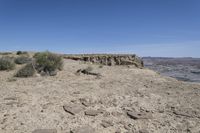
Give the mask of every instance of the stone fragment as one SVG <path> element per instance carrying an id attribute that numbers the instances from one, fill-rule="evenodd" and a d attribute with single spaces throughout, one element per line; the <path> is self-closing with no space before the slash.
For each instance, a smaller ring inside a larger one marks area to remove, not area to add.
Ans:
<path id="1" fill-rule="evenodd" d="M 114 132 L 117 133 L 121 133 L 121 129 L 119 128 Z"/>
<path id="2" fill-rule="evenodd" d="M 65 111 L 73 115 L 80 113 L 83 109 L 84 111 L 84 107 L 80 105 L 76 104 L 72 104 L 70 105 L 64 105 L 63 108 Z"/>
<path id="3" fill-rule="evenodd" d="M 88 107 L 92 104 L 86 101 L 83 101 L 82 104 L 87 107 Z"/>
<path id="4" fill-rule="evenodd" d="M 110 112 L 104 112 L 103 117 L 106 117 L 110 116 Z"/>
<path id="5" fill-rule="evenodd" d="M 55 129 L 37 129 L 32 132 L 33 133 L 57 133 L 57 130 Z"/>
<path id="6" fill-rule="evenodd" d="M 106 120 L 102 120 L 102 121 L 101 125 L 105 128 L 110 127 L 114 125 L 112 121 Z"/>
<path id="7" fill-rule="evenodd" d="M 113 116 L 117 117 L 122 115 L 122 113 L 115 111 L 111 113 Z"/>
<path id="8" fill-rule="evenodd" d="M 126 130 L 130 130 L 131 129 L 130 125 L 126 125 L 125 123 L 124 127 Z"/>
<path id="9" fill-rule="evenodd" d="M 8 97 L 4 98 L 4 100 L 17 100 L 17 98 L 15 97 Z"/>
<path id="10" fill-rule="evenodd" d="M 80 101 L 82 104 L 83 105 L 87 107 L 91 106 L 92 104 L 91 99 L 83 98 L 81 98 Z"/>
<path id="11" fill-rule="evenodd" d="M 127 115 L 131 118 L 136 120 L 137 119 L 148 119 L 152 118 L 152 115 L 150 114 L 139 112 L 127 111 Z"/>
<path id="12" fill-rule="evenodd" d="M 74 92 L 72 93 L 74 94 L 80 94 L 80 91 L 76 91 Z"/>
<path id="13" fill-rule="evenodd" d="M 199 111 L 195 110 L 192 108 L 175 108 L 171 110 L 174 112 L 172 113 L 178 116 L 186 117 L 191 118 L 199 118 L 200 120 L 200 116 L 199 113 L 200 115 Z"/>
<path id="14" fill-rule="evenodd" d="M 42 76 L 49 76 L 49 72 L 47 72 L 41 71 L 40 74 Z"/>
<path id="15" fill-rule="evenodd" d="M 80 127 L 76 129 L 71 131 L 71 133 L 94 133 L 95 132 L 94 128 L 93 128 L 89 126 L 82 126 L 84 127 Z"/>
<path id="16" fill-rule="evenodd" d="M 139 133 L 149 133 L 149 131 L 145 129 L 141 129 L 140 131 L 139 129 Z"/>
<path id="17" fill-rule="evenodd" d="M 87 110 L 86 112 L 85 110 L 85 115 L 94 116 L 98 115 L 100 112 L 97 110 Z"/>
<path id="18" fill-rule="evenodd" d="M 19 104 L 20 103 L 15 101 L 11 101 L 5 104 L 7 105 L 11 105 L 11 106 Z"/>
<path id="19" fill-rule="evenodd" d="M 103 109 L 102 108 L 98 109 L 99 113 L 103 113 L 107 112 Z"/>
<path id="20" fill-rule="evenodd" d="M 49 74 L 50 76 L 54 76 L 57 75 L 57 71 L 50 71 Z"/>

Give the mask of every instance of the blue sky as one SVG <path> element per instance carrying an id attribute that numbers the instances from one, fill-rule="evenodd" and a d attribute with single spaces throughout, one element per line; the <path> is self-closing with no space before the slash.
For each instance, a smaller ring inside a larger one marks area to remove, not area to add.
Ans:
<path id="1" fill-rule="evenodd" d="M 69 53 L 135 53 L 141 56 L 159 56 L 182 57 L 200 57 L 200 0 L 0 0 L 0 51 L 14 51 L 18 50 L 39 51 L 48 50 L 56 52 Z"/>

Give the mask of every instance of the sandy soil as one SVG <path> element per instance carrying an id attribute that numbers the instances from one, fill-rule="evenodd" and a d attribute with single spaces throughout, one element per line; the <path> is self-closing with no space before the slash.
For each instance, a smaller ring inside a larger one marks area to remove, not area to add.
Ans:
<path id="1" fill-rule="evenodd" d="M 91 65 L 95 71 L 103 75 L 100 77 L 89 75 L 77 75 L 76 72 L 79 69 L 85 68 L 89 65 L 82 62 L 69 60 L 65 60 L 64 70 L 59 72 L 55 77 L 43 77 L 37 76 L 30 78 L 17 78 L 16 82 L 12 77 L 16 70 L 10 71 L 11 72 L 0 71 L 0 129 L 0 133 L 30 133 L 37 129 L 56 129 L 58 133 L 66 133 L 70 131 L 77 132 L 83 131 L 84 127 L 88 130 L 89 126 L 96 133 L 123 133 L 127 132 L 132 133 L 188 133 L 200 133 L 200 84 L 183 82 L 170 78 L 164 77 L 148 69 L 138 69 L 131 66 L 130 67 L 124 66 L 105 66 L 101 68 L 97 65 Z M 79 112 L 73 115 L 63 109 L 64 104 L 65 106 L 74 105 L 82 110 Z M 85 115 L 85 112 L 91 109 L 99 112 L 93 116 Z M 138 113 L 142 113 L 138 117 L 127 115 L 127 112 Z M 72 130 L 80 129 L 79 131 L 74 131 Z"/>

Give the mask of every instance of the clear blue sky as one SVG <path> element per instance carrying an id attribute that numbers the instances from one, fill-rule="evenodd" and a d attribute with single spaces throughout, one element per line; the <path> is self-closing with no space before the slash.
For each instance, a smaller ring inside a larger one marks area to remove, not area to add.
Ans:
<path id="1" fill-rule="evenodd" d="M 141 56 L 173 56 L 180 57 L 185 56 L 196 57 L 200 57 L 200 0 L 0 0 L 0 51 L 14 51 L 18 50 L 39 51 L 47 50 L 65 53 L 135 53 Z"/>

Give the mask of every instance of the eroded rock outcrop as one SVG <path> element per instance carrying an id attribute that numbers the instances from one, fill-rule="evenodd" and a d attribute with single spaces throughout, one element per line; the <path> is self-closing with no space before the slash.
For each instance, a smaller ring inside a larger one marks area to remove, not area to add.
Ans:
<path id="1" fill-rule="evenodd" d="M 143 66 L 143 61 L 137 56 L 133 54 L 133 55 L 126 54 L 122 55 L 114 54 L 89 54 L 85 55 L 65 55 L 64 58 L 68 59 L 84 61 L 94 63 L 105 65 L 111 66 L 116 65 L 135 65 L 137 67 L 142 68 Z"/>

